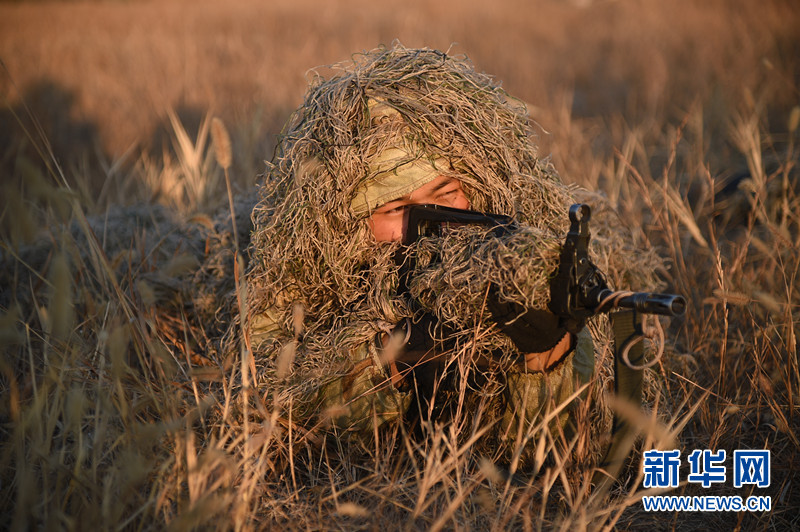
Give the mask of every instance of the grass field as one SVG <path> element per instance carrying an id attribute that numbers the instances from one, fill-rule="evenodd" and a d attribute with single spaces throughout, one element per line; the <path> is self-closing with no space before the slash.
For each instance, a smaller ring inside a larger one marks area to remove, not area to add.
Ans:
<path id="1" fill-rule="evenodd" d="M 800 461 L 800 343 L 800 188 L 798 147 L 800 118 L 800 8 L 793 1 L 679 0 L 435 2 L 185 1 L 0 3 L 0 220 L 1 256 L 8 265 L 0 292 L 16 294 L 0 301 L 0 524 L 3 528 L 134 529 L 236 528 L 343 529 L 513 529 L 786 530 L 800 528 L 800 490 L 794 472 Z M 665 392 L 642 423 L 644 446 L 675 438 L 684 458 L 694 449 L 771 449 L 773 474 L 768 489 L 733 489 L 730 483 L 705 489 L 685 483 L 672 494 L 771 495 L 773 511 L 757 513 L 645 513 L 638 461 L 606 499 L 592 495 L 580 464 L 556 461 L 520 483 L 455 445 L 448 433 L 433 434 L 416 449 L 399 440 L 358 459 L 343 451 L 314 458 L 305 451 L 308 440 L 277 425 L 277 405 L 243 401 L 236 369 L 216 372 L 179 350 L 167 351 L 153 309 L 116 274 L 112 258 L 89 238 L 84 216 L 106 216 L 121 204 L 157 203 L 182 219 L 199 219 L 228 205 L 223 172 L 215 160 L 210 134 L 211 116 L 221 117 L 230 132 L 234 151 L 230 176 L 238 193 L 251 192 L 289 113 L 301 102 L 309 70 L 397 39 L 408 47 L 426 46 L 468 55 L 479 69 L 495 76 L 509 93 L 525 101 L 540 129 L 540 145 L 566 181 L 604 193 L 642 244 L 656 249 L 672 266 L 662 275 L 669 288 L 690 300 L 686 316 L 670 323 L 666 357 L 653 374 Z M 40 275 L 21 274 L 27 267 L 13 258 L 34 242 L 47 242 Z M 78 232 L 59 229 L 73 219 Z"/>

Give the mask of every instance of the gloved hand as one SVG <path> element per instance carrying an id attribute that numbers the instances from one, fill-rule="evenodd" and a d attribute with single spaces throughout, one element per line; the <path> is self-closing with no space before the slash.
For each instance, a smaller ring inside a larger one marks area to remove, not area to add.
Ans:
<path id="1" fill-rule="evenodd" d="M 584 324 L 572 323 L 562 323 L 558 316 L 546 310 L 528 309 L 517 303 L 502 301 L 494 294 L 490 294 L 487 300 L 487 308 L 490 312 L 492 318 L 502 332 L 509 336 L 517 348 L 522 353 L 539 353 L 547 351 L 555 347 L 568 332 L 578 333 Z"/>
<path id="2" fill-rule="evenodd" d="M 446 351 L 452 347 L 452 342 L 447 339 L 454 332 L 449 328 L 443 328 L 432 314 L 426 313 L 416 319 L 407 319 L 397 324 L 391 334 L 400 339 L 398 352 L 394 354 L 394 361 L 413 365 L 419 362 L 426 362 L 435 358 L 436 354 Z M 384 338 L 384 345 L 389 345 L 390 339 Z"/>

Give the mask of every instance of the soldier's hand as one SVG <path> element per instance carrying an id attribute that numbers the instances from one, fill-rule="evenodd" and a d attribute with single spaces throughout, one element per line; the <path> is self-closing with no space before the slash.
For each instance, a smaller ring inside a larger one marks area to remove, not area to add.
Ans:
<path id="1" fill-rule="evenodd" d="M 556 315 L 546 310 L 528 309 L 516 303 L 501 301 L 496 297 L 490 296 L 487 301 L 487 307 L 493 320 L 501 331 L 509 337 L 521 353 L 542 353 L 554 349 L 567 336 L 569 331 Z"/>
<path id="2" fill-rule="evenodd" d="M 383 339 L 383 347 L 392 350 L 391 356 L 394 361 L 410 365 L 414 365 L 435 360 L 438 354 L 443 352 L 452 347 L 447 338 L 453 331 L 442 327 L 436 317 L 429 313 L 425 313 L 415 319 L 406 319 L 397 324 L 391 334 L 391 338 L 387 337 Z"/>
<path id="3" fill-rule="evenodd" d="M 543 352 L 533 353 L 524 353 L 524 360 L 526 368 L 530 371 L 546 371 L 557 365 L 573 348 L 575 339 L 572 334 L 568 333 L 551 349 Z"/>

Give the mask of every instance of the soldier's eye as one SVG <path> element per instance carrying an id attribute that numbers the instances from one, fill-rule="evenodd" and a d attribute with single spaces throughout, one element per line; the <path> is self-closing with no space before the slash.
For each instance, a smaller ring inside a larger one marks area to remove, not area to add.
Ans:
<path id="1" fill-rule="evenodd" d="M 394 206 L 390 205 L 385 205 L 387 206 L 382 207 L 376 211 L 376 214 L 383 215 L 396 214 L 403 211 L 406 206 L 405 204 L 399 204 Z"/>
<path id="2" fill-rule="evenodd" d="M 449 187 L 442 190 L 436 197 L 436 199 L 443 199 L 450 200 L 457 195 L 460 191 L 460 187 L 456 186 L 451 188 Z"/>

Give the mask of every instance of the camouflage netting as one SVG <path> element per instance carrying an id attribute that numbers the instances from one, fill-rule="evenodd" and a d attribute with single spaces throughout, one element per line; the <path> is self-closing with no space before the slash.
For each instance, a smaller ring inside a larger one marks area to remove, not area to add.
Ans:
<path id="1" fill-rule="evenodd" d="M 353 214 L 351 199 L 372 178 L 378 157 L 385 149 L 400 146 L 413 157 L 448 163 L 440 173 L 460 179 L 472 209 L 514 216 L 523 229 L 511 238 L 486 240 L 485 230 L 453 231 L 454 240 L 420 242 L 420 270 L 410 286 L 419 303 L 444 322 L 494 332 L 470 338 L 479 351 L 488 352 L 511 345 L 479 311 L 488 284 L 500 284 L 502 297 L 542 309 L 549 299 L 548 278 L 555 268 L 558 250 L 568 227 L 567 209 L 577 195 L 590 196 L 563 183 L 548 160 L 538 157 L 533 129 L 524 104 L 510 97 L 489 76 L 476 72 L 468 60 L 431 50 L 412 50 L 397 46 L 365 53 L 337 66 L 329 79 L 316 75 L 302 105 L 286 127 L 254 212 L 251 265 L 248 275 L 250 330 L 255 337 L 269 329 L 269 341 L 255 344 L 260 383 L 274 396 L 308 397 L 313 388 L 352 369 L 347 353 L 414 313 L 407 295 L 398 295 L 398 268 L 393 259 L 398 244 L 374 241 L 365 215 Z M 643 290 L 655 288 L 655 270 L 662 265 L 653 253 L 636 252 L 598 196 L 590 200 L 596 214 L 593 220 L 595 262 L 608 273 L 611 283 Z M 276 371 L 282 347 L 297 340 L 296 304 L 304 308 L 303 334 L 290 372 Z M 441 262 L 425 264 L 425 257 L 440 256 Z M 608 345 L 598 332 L 596 340 Z"/>
<path id="2" fill-rule="evenodd" d="M 469 327 L 468 318 L 482 312 L 490 285 L 497 287 L 500 299 L 514 302 L 531 309 L 547 309 L 549 289 L 549 274 L 556 270 L 563 238 L 548 234 L 531 227 L 523 227 L 507 235 L 496 237 L 484 227 L 467 226 L 453 229 L 441 237 L 425 237 L 418 242 L 417 272 L 410 281 L 410 295 L 426 309 L 438 309 L 437 313 L 446 323 L 459 328 Z"/>

